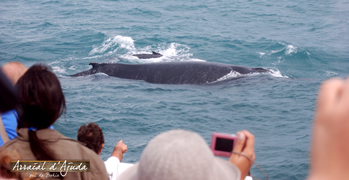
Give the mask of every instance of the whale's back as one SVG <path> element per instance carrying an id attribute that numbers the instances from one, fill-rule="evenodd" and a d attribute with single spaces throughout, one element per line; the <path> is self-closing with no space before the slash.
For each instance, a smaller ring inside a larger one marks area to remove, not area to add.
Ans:
<path id="1" fill-rule="evenodd" d="M 89 63 L 92 65 L 92 69 L 73 75 L 73 76 L 84 75 L 99 73 L 104 73 L 110 76 L 121 78 L 140 80 L 143 80 L 150 83 L 171 84 L 201 84 L 213 82 L 226 75 L 231 72 L 235 71 L 241 74 L 246 74 L 256 72 L 265 72 L 269 71 L 262 68 L 252 68 L 241 66 L 230 65 L 226 64 L 209 62 L 191 61 L 187 61 L 183 62 L 164 62 L 158 63 L 136 64 L 107 63 Z"/>

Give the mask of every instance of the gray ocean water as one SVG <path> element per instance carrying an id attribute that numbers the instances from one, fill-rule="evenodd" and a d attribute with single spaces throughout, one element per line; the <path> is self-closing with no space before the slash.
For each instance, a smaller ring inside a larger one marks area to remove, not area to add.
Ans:
<path id="1" fill-rule="evenodd" d="M 97 122 L 103 130 L 106 142 L 102 155 L 103 160 L 107 159 L 116 143 L 122 138 L 128 146 L 128 151 L 124 156 L 123 162 L 137 162 L 148 141 L 161 132 L 172 129 L 186 129 L 200 133 L 209 145 L 212 132 L 233 133 L 246 129 L 253 133 L 256 138 L 255 149 L 257 157 L 256 161 L 271 179 L 305 179 L 308 173 L 309 165 L 308 159 L 315 102 L 318 88 L 322 81 L 337 76 L 345 78 L 348 74 L 349 66 L 349 2 L 342 0 L 327 1 L 321 0 L 296 1 L 220 0 L 179 0 L 157 1 L 105 0 L 0 0 L 0 64 L 12 61 L 18 61 L 30 66 L 35 63 L 45 63 L 51 66 L 60 79 L 67 102 L 67 113 L 54 124 L 55 129 L 67 136 L 75 139 L 80 125 L 89 122 Z M 255 67 L 262 67 L 274 72 L 270 74 L 240 75 L 227 75 L 227 80 L 207 85 L 174 85 L 152 84 L 141 81 L 121 79 L 100 74 L 84 77 L 73 78 L 66 76 L 91 68 L 88 64 L 92 62 L 100 62 L 145 63 L 190 60 L 216 62 Z M 152 51 L 160 52 L 164 58 L 141 60 L 131 55 L 137 53 L 148 53 Z M 253 167 L 251 173 L 259 178 L 263 177 L 257 168 Z"/>

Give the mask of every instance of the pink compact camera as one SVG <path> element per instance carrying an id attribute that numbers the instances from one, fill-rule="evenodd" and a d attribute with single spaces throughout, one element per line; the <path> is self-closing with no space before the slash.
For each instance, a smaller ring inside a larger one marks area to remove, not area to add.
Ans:
<path id="1" fill-rule="evenodd" d="M 228 134 L 219 133 L 214 132 L 212 135 L 211 143 L 210 147 L 214 154 L 215 155 L 217 156 L 230 157 L 232 151 L 237 141 L 237 136 Z"/>

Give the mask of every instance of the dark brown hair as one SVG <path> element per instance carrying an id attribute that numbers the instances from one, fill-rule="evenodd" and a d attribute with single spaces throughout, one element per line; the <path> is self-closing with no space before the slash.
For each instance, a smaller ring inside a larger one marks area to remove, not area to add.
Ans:
<path id="1" fill-rule="evenodd" d="M 54 73 L 50 71 L 49 67 L 39 64 L 35 64 L 18 80 L 17 85 L 19 92 L 19 96 L 21 103 L 21 107 L 17 109 L 19 116 L 19 122 L 18 124 L 19 128 L 24 127 L 28 128 L 33 127 L 38 130 L 47 128 L 55 122 L 66 110 L 65 99 L 62 90 L 60 82 Z M 38 160 L 55 160 L 54 156 L 46 146 L 44 141 L 37 138 L 35 131 L 29 131 L 29 140 L 31 149 L 33 153 Z"/>
<path id="2" fill-rule="evenodd" d="M 104 138 L 102 130 L 97 124 L 91 122 L 86 125 L 83 125 L 79 128 L 77 137 L 78 141 L 85 143 L 85 146 L 91 149 L 98 154 L 102 148 L 101 145 L 104 144 Z"/>

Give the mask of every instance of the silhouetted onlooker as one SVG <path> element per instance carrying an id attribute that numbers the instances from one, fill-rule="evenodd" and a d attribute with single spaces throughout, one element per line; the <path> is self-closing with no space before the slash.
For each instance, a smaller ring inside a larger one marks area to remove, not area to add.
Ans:
<path id="1" fill-rule="evenodd" d="M 86 125 L 83 125 L 79 128 L 77 137 L 78 141 L 83 142 L 87 147 L 91 149 L 99 155 L 100 155 L 104 146 L 104 138 L 102 130 L 97 124 L 91 122 Z M 116 180 L 119 174 L 119 167 L 121 160 L 122 162 L 123 155 L 127 150 L 127 145 L 124 144 L 122 139 L 115 146 L 110 158 L 106 161 L 105 162 L 106 169 L 108 173 L 109 177 L 110 180 Z"/>
<path id="2" fill-rule="evenodd" d="M 68 172 L 65 178 L 68 179 L 108 179 L 107 173 L 102 159 L 92 151 L 74 140 L 66 137 L 57 131 L 52 129 L 47 129 L 66 111 L 65 98 L 60 83 L 55 74 L 50 71 L 48 67 L 41 65 L 34 65 L 19 79 L 18 84 L 19 96 L 21 102 L 21 106 L 17 111 L 20 119 L 18 132 L 18 136 L 8 143 L 7 143 L 0 148 L 0 154 L 6 153 L 10 154 L 15 151 L 19 154 L 21 158 L 28 160 L 68 160 L 73 159 L 90 160 L 90 172 Z"/>

